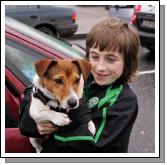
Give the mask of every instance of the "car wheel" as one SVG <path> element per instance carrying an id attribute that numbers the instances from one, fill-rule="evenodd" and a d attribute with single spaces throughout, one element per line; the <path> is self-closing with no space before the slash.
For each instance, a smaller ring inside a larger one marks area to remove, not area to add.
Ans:
<path id="1" fill-rule="evenodd" d="M 38 27 L 37 29 L 49 35 L 54 36 L 56 35 L 57 37 L 57 32 L 53 31 L 51 28 L 47 27 Z"/>
<path id="2" fill-rule="evenodd" d="M 69 33 L 60 34 L 60 37 L 70 37 L 74 35 L 74 32 L 67 32 Z"/>

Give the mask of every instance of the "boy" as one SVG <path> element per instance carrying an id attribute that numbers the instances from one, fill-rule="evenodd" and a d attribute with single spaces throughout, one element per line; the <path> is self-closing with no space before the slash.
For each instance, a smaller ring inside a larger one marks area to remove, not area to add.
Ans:
<path id="1" fill-rule="evenodd" d="M 101 152 L 110 152 L 119 153 L 128 151 L 129 138 L 138 112 L 138 104 L 137 97 L 131 89 L 128 84 L 132 79 L 137 69 L 138 63 L 138 57 L 140 44 L 138 35 L 136 30 L 131 27 L 125 22 L 118 19 L 109 18 L 102 21 L 93 27 L 86 39 L 86 57 L 92 65 L 91 74 L 85 84 L 84 94 L 84 98 L 86 101 L 85 108 L 88 107 L 91 111 L 91 116 L 97 130 L 94 137 L 88 135 L 82 136 L 79 138 L 75 136 L 67 137 L 60 137 L 56 134 L 58 127 L 49 122 L 45 123 L 35 124 L 30 117 L 27 109 L 29 109 L 31 103 L 30 92 L 26 94 L 21 107 L 21 113 L 19 125 L 21 133 L 27 136 L 37 137 L 43 135 L 51 134 L 50 139 L 44 143 L 42 152 Z M 29 127 L 28 129 L 25 125 L 25 122 Z M 81 128 L 77 128 L 82 132 Z"/>

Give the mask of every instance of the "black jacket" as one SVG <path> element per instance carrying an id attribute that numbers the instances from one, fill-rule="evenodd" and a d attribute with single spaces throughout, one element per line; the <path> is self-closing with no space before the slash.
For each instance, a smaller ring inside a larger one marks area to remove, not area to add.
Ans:
<path id="1" fill-rule="evenodd" d="M 42 152 L 58 152 L 60 153 L 65 152 L 69 152 L 80 153 L 78 152 L 86 153 L 90 152 L 109 153 L 120 153 L 128 151 L 128 147 L 130 135 L 133 126 L 137 116 L 138 110 L 138 104 L 136 96 L 131 89 L 128 84 L 124 83 L 121 86 L 119 82 L 117 82 L 112 85 L 100 86 L 93 82 L 92 78 L 89 78 L 85 86 L 85 97 L 87 104 L 91 111 L 91 117 L 96 127 L 96 133 L 94 137 L 89 133 L 86 123 L 79 125 L 72 130 L 68 131 L 66 130 L 61 132 L 61 131 L 51 135 L 47 142 L 44 143 Z M 30 116 L 29 113 L 29 108 L 31 101 L 31 87 L 25 90 L 25 96 L 21 104 L 20 109 L 20 114 L 19 127 L 22 134 L 27 136 L 34 137 L 40 137 L 39 133 L 38 133 L 36 124 Z M 104 98 L 105 98 L 107 91 L 111 87 L 110 94 L 114 93 L 111 99 L 106 102 Z M 81 109 L 87 108 L 86 105 L 81 104 Z M 100 101 L 103 104 L 98 105 Z M 120 90 L 120 86 L 123 87 Z M 116 97 L 116 92 L 118 93 Z"/>

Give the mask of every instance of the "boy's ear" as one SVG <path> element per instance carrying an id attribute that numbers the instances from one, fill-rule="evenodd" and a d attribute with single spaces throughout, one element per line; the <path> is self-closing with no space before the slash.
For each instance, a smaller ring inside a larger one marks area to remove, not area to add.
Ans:
<path id="1" fill-rule="evenodd" d="M 91 63 L 85 60 L 72 60 L 72 63 L 76 64 L 79 69 L 83 75 L 84 80 L 86 80 L 87 79 L 89 74 L 90 74 L 92 65 L 91 64 Z"/>
<path id="2" fill-rule="evenodd" d="M 58 62 L 48 59 L 45 59 L 38 61 L 34 63 L 35 68 L 36 70 L 36 72 L 40 78 L 41 77 L 44 75 L 48 68 L 51 63 L 53 62 L 57 63 Z"/>

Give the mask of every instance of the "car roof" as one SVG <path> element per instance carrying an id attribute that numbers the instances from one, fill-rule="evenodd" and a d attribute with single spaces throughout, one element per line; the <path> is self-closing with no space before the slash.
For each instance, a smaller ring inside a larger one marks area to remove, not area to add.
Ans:
<path id="1" fill-rule="evenodd" d="M 14 30 L 24 34 L 25 35 L 32 38 L 32 39 L 37 40 L 46 45 L 61 52 L 66 55 L 71 57 L 72 58 L 82 59 L 85 57 L 82 55 L 76 50 L 66 43 L 44 33 L 40 31 L 36 30 L 36 29 L 29 26 L 10 17 L 6 16 L 5 19 L 5 25 L 9 27 Z"/>

